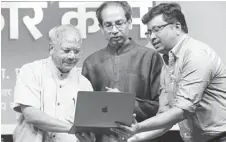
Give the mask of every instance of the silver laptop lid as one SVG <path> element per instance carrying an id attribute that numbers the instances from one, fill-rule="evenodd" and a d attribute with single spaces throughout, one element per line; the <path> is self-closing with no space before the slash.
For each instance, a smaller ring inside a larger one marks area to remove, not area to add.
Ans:
<path id="1" fill-rule="evenodd" d="M 118 126 L 114 123 L 117 122 L 115 121 L 123 123 L 127 125 L 131 125 L 132 121 L 132 115 L 134 111 L 135 99 L 135 95 L 134 93 L 114 92 L 108 92 L 96 91 L 92 92 L 84 91 L 79 91 L 78 93 L 76 106 L 74 122 L 74 126 L 81 127 L 116 127 Z"/>

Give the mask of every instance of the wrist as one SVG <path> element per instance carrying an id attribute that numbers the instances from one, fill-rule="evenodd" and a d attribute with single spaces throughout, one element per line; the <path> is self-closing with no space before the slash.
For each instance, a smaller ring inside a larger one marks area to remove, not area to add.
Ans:
<path id="1" fill-rule="evenodd" d="M 141 131 L 141 124 L 139 123 L 137 123 L 136 133 L 142 132 Z"/>
<path id="2" fill-rule="evenodd" d="M 137 128 L 136 134 L 137 133 L 143 132 L 143 128 L 142 123 L 138 123 Z"/>
<path id="3" fill-rule="evenodd" d="M 70 133 L 70 129 L 71 130 L 73 125 L 71 124 L 67 124 L 67 133 Z"/>
<path id="4" fill-rule="evenodd" d="M 134 142 L 135 140 L 135 142 L 140 140 L 140 139 L 139 135 L 136 134 L 134 135 L 127 140 L 127 142 Z"/>

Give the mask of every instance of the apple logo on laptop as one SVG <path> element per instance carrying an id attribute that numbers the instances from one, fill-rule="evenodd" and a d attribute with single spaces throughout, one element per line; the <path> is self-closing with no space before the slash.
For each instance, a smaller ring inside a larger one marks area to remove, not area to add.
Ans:
<path id="1" fill-rule="evenodd" d="M 109 112 L 108 111 L 108 107 L 106 106 L 102 108 L 102 112 L 105 113 Z"/>

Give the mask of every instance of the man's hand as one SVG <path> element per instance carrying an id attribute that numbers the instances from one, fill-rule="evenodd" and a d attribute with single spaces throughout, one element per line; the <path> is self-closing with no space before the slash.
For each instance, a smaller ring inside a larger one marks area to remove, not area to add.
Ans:
<path id="1" fill-rule="evenodd" d="M 92 133 L 77 133 L 75 134 L 78 139 L 82 142 L 95 142 L 96 140 L 95 134 L 91 132 Z M 73 120 L 72 117 L 67 117 L 66 119 L 69 123 L 73 124 Z"/>
<path id="2" fill-rule="evenodd" d="M 77 133 L 75 134 L 78 139 L 82 142 L 95 142 L 96 140 L 95 134 L 91 132 L 92 133 Z"/>
<path id="3" fill-rule="evenodd" d="M 136 114 L 133 114 L 133 121 L 131 127 L 124 125 L 118 122 L 116 123 L 118 127 L 119 128 L 111 128 L 111 131 L 115 132 L 122 141 L 125 141 L 136 134 L 138 132 L 139 128 L 139 123 L 137 123 L 136 118 L 135 120 Z"/>
<path id="4" fill-rule="evenodd" d="M 105 87 L 107 90 L 107 92 L 121 92 L 117 89 L 119 88 L 113 88 Z"/>

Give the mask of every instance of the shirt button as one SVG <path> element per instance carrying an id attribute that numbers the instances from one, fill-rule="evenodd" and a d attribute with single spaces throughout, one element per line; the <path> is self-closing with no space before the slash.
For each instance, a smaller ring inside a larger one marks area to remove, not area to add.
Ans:
<path id="1" fill-rule="evenodd" d="M 62 88 L 61 84 L 59 87 Z"/>
<path id="2" fill-rule="evenodd" d="M 51 137 L 55 138 L 57 136 L 54 135 Z"/>
<path id="3" fill-rule="evenodd" d="M 61 103 L 57 103 L 58 107 L 60 104 Z"/>

